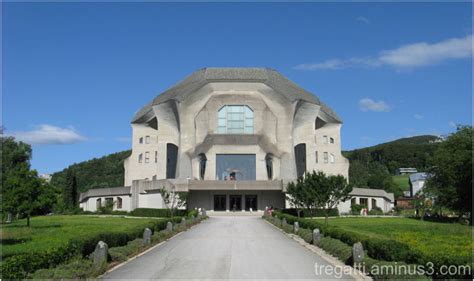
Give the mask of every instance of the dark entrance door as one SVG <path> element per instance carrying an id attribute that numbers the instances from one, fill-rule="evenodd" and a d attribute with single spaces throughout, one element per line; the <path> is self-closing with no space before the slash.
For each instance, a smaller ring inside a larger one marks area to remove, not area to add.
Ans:
<path id="1" fill-rule="evenodd" d="M 254 211 L 258 210 L 257 207 L 258 207 L 257 202 L 257 195 L 245 195 L 245 210 L 249 212 L 251 207 L 252 211 Z"/>
<path id="2" fill-rule="evenodd" d="M 229 198 L 230 206 L 230 210 L 235 211 L 241 211 L 242 209 L 241 200 L 242 196 L 240 195 L 230 195 Z"/>
<path id="3" fill-rule="evenodd" d="M 225 211 L 226 209 L 226 195 L 214 195 L 214 211 Z"/>
<path id="4" fill-rule="evenodd" d="M 175 144 L 168 143 L 167 146 L 167 159 L 166 174 L 166 178 L 168 179 L 172 179 L 176 178 L 177 159 L 178 153 L 178 148 Z"/>
<path id="5" fill-rule="evenodd" d="M 306 170 L 306 147 L 304 143 L 302 143 L 297 145 L 296 145 L 294 149 L 295 151 L 295 158 L 297 174 L 297 177 L 302 177 Z"/>

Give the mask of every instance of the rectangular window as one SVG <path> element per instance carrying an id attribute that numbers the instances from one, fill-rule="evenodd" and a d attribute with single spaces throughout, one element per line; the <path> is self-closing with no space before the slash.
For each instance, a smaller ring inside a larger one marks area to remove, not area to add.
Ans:
<path id="1" fill-rule="evenodd" d="M 146 136 L 145 141 L 146 144 L 149 144 L 150 142 L 150 136 Z"/>
<path id="2" fill-rule="evenodd" d="M 138 162 L 141 163 L 142 163 L 143 159 L 143 155 L 141 152 L 138 157 Z"/>
<path id="3" fill-rule="evenodd" d="M 139 143 L 142 144 L 143 144 L 143 137 L 140 137 L 139 139 Z"/>
<path id="4" fill-rule="evenodd" d="M 149 159 L 150 161 L 149 156 L 149 152 L 145 152 L 145 163 L 149 163 Z"/>
<path id="5" fill-rule="evenodd" d="M 359 201 L 360 205 L 363 205 L 367 207 L 368 205 L 368 198 L 360 198 Z"/>
<path id="6" fill-rule="evenodd" d="M 324 163 L 327 164 L 328 162 L 328 152 L 324 152 L 324 157 L 323 155 L 324 159 Z"/>
<path id="7" fill-rule="evenodd" d="M 122 198 L 121 197 L 117 197 L 117 209 L 122 209 Z"/>
<path id="8" fill-rule="evenodd" d="M 114 205 L 113 204 L 113 198 L 105 198 L 106 206 Z"/>
<path id="9" fill-rule="evenodd" d="M 328 136 L 323 136 L 323 142 L 324 144 L 328 144 Z"/>
<path id="10" fill-rule="evenodd" d="M 331 137 L 330 139 L 330 143 L 333 144 L 334 144 L 334 138 Z"/>
<path id="11" fill-rule="evenodd" d="M 330 155 L 330 159 L 329 159 L 331 164 L 334 164 L 335 162 L 335 155 L 331 153 Z"/>
<path id="12" fill-rule="evenodd" d="M 155 151 L 155 163 L 159 162 L 158 161 L 158 151 Z"/>
<path id="13" fill-rule="evenodd" d="M 253 112 L 248 106 L 240 105 L 229 105 L 221 108 L 218 113 L 217 128 L 217 133 L 222 134 L 253 134 L 254 130 L 254 123 Z"/>
<path id="14" fill-rule="evenodd" d="M 96 207 L 98 210 L 101 206 L 101 198 L 98 198 L 96 201 Z"/>
<path id="15" fill-rule="evenodd" d="M 316 151 L 315 154 L 315 163 L 318 163 L 318 151 Z"/>
<path id="16" fill-rule="evenodd" d="M 351 201 L 351 206 L 356 205 L 356 198 L 352 198 Z"/>

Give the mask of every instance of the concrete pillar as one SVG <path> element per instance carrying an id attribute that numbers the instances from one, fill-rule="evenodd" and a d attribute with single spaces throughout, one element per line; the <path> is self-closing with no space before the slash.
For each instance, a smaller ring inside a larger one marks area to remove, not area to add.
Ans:
<path id="1" fill-rule="evenodd" d="M 295 221 L 293 226 L 294 230 L 294 233 L 297 233 L 299 229 L 299 223 L 296 221 Z"/>
<path id="2" fill-rule="evenodd" d="M 93 253 L 93 261 L 94 267 L 99 268 L 100 268 L 106 264 L 107 263 L 108 251 L 108 246 L 105 242 L 101 241 L 100 240 L 97 244 L 95 249 Z"/>
<path id="3" fill-rule="evenodd" d="M 170 232 L 173 230 L 173 226 L 172 222 L 168 222 L 167 225 L 166 230 Z"/>
<path id="4" fill-rule="evenodd" d="M 361 266 L 365 255 L 363 247 L 364 246 L 360 243 L 362 242 L 358 242 L 353 245 L 352 252 L 354 267 L 355 268 L 357 268 Z"/>
<path id="5" fill-rule="evenodd" d="M 147 228 L 145 228 L 143 235 L 143 245 L 149 245 L 151 243 L 151 239 L 152 233 L 151 229 Z"/>
<path id="6" fill-rule="evenodd" d="M 312 236 L 313 240 L 313 244 L 316 245 L 320 242 L 322 236 L 319 229 L 314 229 L 313 232 Z"/>

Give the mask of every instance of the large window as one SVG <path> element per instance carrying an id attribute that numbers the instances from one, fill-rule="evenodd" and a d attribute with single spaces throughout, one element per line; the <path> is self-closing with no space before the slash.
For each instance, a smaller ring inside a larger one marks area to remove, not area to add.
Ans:
<path id="1" fill-rule="evenodd" d="M 254 134 L 254 115 L 252 110 L 248 106 L 242 105 L 229 105 L 221 108 L 218 113 L 218 122 L 217 133 L 222 134 Z"/>

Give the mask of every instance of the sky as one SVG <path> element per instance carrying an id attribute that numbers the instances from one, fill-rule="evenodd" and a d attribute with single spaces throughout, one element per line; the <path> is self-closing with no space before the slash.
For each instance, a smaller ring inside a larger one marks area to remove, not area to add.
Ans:
<path id="1" fill-rule="evenodd" d="M 341 136 L 343 150 L 368 146 L 404 137 L 426 134 L 445 135 L 454 132 L 457 124 L 472 124 L 472 24 L 471 3 L 193 3 L 2 3 L 2 119 L 4 133 L 31 144 L 33 148 L 32 167 L 45 174 L 61 170 L 72 164 L 131 148 L 131 119 L 135 112 L 159 94 L 196 70 L 206 67 L 267 67 L 275 69 L 303 88 L 313 93 L 338 113 L 343 121 Z"/>

